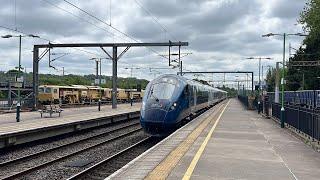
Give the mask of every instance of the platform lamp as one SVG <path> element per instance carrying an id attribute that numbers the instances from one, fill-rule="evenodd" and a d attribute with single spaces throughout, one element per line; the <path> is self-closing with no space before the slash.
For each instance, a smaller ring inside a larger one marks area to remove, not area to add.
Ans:
<path id="1" fill-rule="evenodd" d="M 263 37 L 280 36 L 284 37 L 283 38 L 283 63 L 282 61 L 283 67 L 282 71 L 281 86 L 282 87 L 281 94 L 281 114 L 280 118 L 281 122 L 281 128 L 284 128 L 285 124 L 284 120 L 285 118 L 284 98 L 284 91 L 285 85 L 284 87 L 285 71 L 285 49 L 286 37 L 289 36 L 308 36 L 306 35 L 301 33 L 297 33 L 293 34 L 287 33 L 279 34 L 269 33 L 261 36 Z"/>
<path id="2" fill-rule="evenodd" d="M 21 82 L 20 72 L 21 70 L 21 51 L 22 37 L 29 37 L 36 38 L 40 38 L 39 36 L 31 34 L 27 35 L 5 35 L 0 37 L 5 38 L 13 38 L 18 37 L 19 39 L 19 56 L 18 71 L 17 76 Z M 19 85 L 18 87 L 18 99 L 16 113 L 16 121 L 19 122 L 20 120 L 20 114 L 21 98 L 21 90 Z"/>

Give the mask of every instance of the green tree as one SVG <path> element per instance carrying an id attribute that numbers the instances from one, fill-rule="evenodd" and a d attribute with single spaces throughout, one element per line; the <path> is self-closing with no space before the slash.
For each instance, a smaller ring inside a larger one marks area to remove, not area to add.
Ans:
<path id="1" fill-rule="evenodd" d="M 300 15 L 298 22 L 302 24 L 304 30 L 308 35 L 304 41 L 304 48 L 301 47 L 297 50 L 295 55 L 289 59 L 289 62 L 287 78 L 287 84 L 288 90 L 314 89 L 320 89 L 320 79 L 316 78 L 320 76 L 320 66 L 292 66 L 290 65 L 296 61 L 320 61 L 320 0 L 309 0 L 306 4 L 303 10 Z M 303 88 L 303 76 L 305 84 Z"/>
<path id="2" fill-rule="evenodd" d="M 307 42 L 307 44 L 313 44 L 318 42 L 315 42 L 319 39 L 320 31 L 320 0 L 309 0 L 306 4 L 303 10 L 300 14 L 300 19 L 297 21 L 300 22 L 302 24 L 305 32 L 309 33 L 309 35 L 306 39 L 305 42 Z"/>
<path id="3" fill-rule="evenodd" d="M 267 91 L 269 92 L 273 92 L 275 89 L 275 84 L 276 70 L 274 69 L 269 69 L 267 73 L 266 79 Z"/>

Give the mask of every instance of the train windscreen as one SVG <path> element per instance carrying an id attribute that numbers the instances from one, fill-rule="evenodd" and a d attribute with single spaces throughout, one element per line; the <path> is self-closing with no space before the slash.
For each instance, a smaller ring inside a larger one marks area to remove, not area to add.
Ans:
<path id="1" fill-rule="evenodd" d="M 150 95 L 155 98 L 158 99 L 169 99 L 171 98 L 173 94 L 175 89 L 175 85 L 174 84 L 166 83 L 156 83 L 158 84 L 153 84 Z"/>
<path id="2" fill-rule="evenodd" d="M 44 88 L 42 87 L 39 88 L 39 93 L 44 93 Z"/>

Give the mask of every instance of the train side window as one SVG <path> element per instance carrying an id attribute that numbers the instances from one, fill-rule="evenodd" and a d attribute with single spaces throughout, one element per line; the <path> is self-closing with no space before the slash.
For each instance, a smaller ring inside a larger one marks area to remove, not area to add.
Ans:
<path id="1" fill-rule="evenodd" d="M 42 87 L 39 88 L 39 93 L 44 93 L 44 88 Z"/>
<path id="2" fill-rule="evenodd" d="M 56 94 L 57 93 L 57 89 L 54 89 L 54 93 Z"/>
<path id="3" fill-rule="evenodd" d="M 45 93 L 51 93 L 52 92 L 51 88 L 46 88 L 45 91 Z"/>

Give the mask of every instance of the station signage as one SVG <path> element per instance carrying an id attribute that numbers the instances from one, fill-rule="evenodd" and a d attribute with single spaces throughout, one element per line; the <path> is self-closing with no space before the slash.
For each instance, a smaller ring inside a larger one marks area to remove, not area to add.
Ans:
<path id="1" fill-rule="evenodd" d="M 16 82 L 20 82 L 20 83 L 24 82 L 24 79 L 22 75 L 21 77 L 17 77 L 16 80 Z"/>
<path id="2" fill-rule="evenodd" d="M 101 84 L 107 84 L 106 83 L 106 79 L 101 79 Z M 95 79 L 95 84 L 98 85 L 100 84 L 99 81 L 99 79 Z"/>

